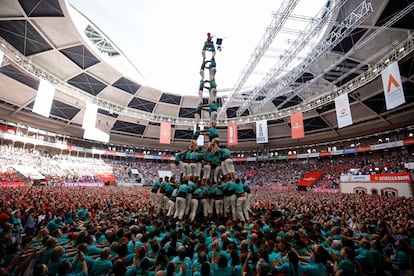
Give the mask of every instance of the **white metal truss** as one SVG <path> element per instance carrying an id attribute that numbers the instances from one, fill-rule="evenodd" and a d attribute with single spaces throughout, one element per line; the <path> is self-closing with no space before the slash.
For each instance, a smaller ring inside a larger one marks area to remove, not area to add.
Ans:
<path id="1" fill-rule="evenodd" d="M 406 15 L 414 10 L 414 2 L 409 5 L 400 11 L 384 24 L 379 28 L 377 29 L 366 38 L 359 42 L 346 53 L 346 54 L 335 60 L 335 62 L 328 67 L 325 71 L 296 89 L 294 93 L 293 93 L 277 106 L 277 109 L 279 109 L 290 100 L 300 93 L 305 89 L 324 76 L 324 73 L 329 71 L 336 67 L 344 61 L 350 56 L 358 51 L 364 47 L 370 42 L 372 41 L 382 33 L 388 28 L 393 25 Z M 369 64 L 371 60 L 373 60 L 382 55 L 393 45 L 389 45 L 388 47 L 384 48 L 376 53 L 368 59 L 360 63 L 360 65 L 351 70 L 342 74 L 331 84 L 335 84 L 340 81 L 344 79 L 359 69 L 364 65 Z"/>
<path id="2" fill-rule="evenodd" d="M 318 44 L 310 53 L 306 59 L 298 66 L 292 70 L 286 75 L 277 81 L 277 85 L 266 91 L 266 97 L 255 107 L 254 113 L 256 113 L 265 106 L 268 102 L 272 100 L 283 92 L 283 90 L 295 81 L 300 76 L 305 72 L 308 67 L 316 61 L 327 51 L 331 49 L 340 41 L 348 35 L 374 11 L 370 1 L 362 1 L 335 29 L 335 30 L 330 33 L 327 39 Z M 249 107 L 251 102 L 257 97 L 258 93 L 256 93 L 255 97 L 249 97 L 249 100 L 245 102 L 245 104 L 240 107 L 236 114 L 241 114 Z M 259 91 L 263 90 L 266 86 L 262 86 L 257 90 Z"/>
<path id="3" fill-rule="evenodd" d="M 247 99 L 239 108 L 236 112 L 236 116 L 241 116 L 248 107 L 250 106 L 251 102 L 261 95 L 266 96 L 267 92 L 267 88 L 289 65 L 305 47 L 311 46 L 314 42 L 313 40 L 317 37 L 324 28 L 332 19 L 333 14 L 341 8 L 346 2 L 346 0 L 342 0 L 332 6 L 322 8 L 314 19 L 310 21 L 308 25 L 298 34 L 296 40 L 291 44 L 295 46 L 287 49 L 280 59 L 267 74 L 257 87 L 252 91 Z"/>
<path id="4" fill-rule="evenodd" d="M 299 0 L 284 0 L 279 9 L 274 15 L 271 22 L 266 31 L 255 50 L 251 56 L 247 64 L 243 70 L 241 75 L 235 85 L 234 88 L 230 94 L 228 100 L 224 102 L 222 107 L 218 112 L 218 118 L 227 109 L 228 103 L 232 101 L 233 96 L 238 94 L 249 77 L 265 53 L 272 43 L 277 34 L 281 29 L 284 24 L 293 11 L 297 4 L 298 4 Z"/>
<path id="5" fill-rule="evenodd" d="M 300 103 L 301 104 L 280 110 L 242 117 L 228 119 L 225 123 L 229 123 L 246 124 L 265 119 L 270 120 L 275 120 L 285 118 L 298 111 L 304 112 L 309 111 L 327 104 L 334 101 L 335 98 L 346 93 L 350 93 L 371 82 L 379 76 L 381 75 L 381 71 L 387 67 L 392 62 L 401 60 L 412 52 L 414 51 L 414 36 L 410 33 L 404 41 L 390 50 L 381 60 L 371 67 L 371 69 L 361 74 L 357 77 L 337 88 L 335 88 L 308 101 Z"/>

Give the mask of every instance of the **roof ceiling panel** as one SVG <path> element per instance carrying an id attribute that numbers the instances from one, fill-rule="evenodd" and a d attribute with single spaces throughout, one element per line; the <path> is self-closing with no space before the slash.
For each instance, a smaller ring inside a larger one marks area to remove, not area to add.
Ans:
<path id="1" fill-rule="evenodd" d="M 48 68 L 48 71 L 53 73 L 53 75 L 60 79 L 65 80 L 74 76 L 75 75 L 79 74 L 80 70 L 78 66 L 71 61 L 59 52 L 57 51 L 48 51 L 50 52 L 43 53 L 33 56 L 32 61 L 37 64 L 43 68 Z"/>
<path id="2" fill-rule="evenodd" d="M 271 137 L 289 137 L 291 134 L 291 130 L 286 122 L 285 124 L 269 125 L 268 128 L 268 136 Z"/>
<path id="3" fill-rule="evenodd" d="M 237 109 L 238 111 L 239 106 L 235 107 L 233 107 L 227 108 L 226 112 L 227 118 L 233 118 L 237 117 L 236 114 Z M 241 116 L 248 116 L 249 114 L 249 110 L 245 110 Z"/>
<path id="4" fill-rule="evenodd" d="M 387 29 L 386 34 L 381 35 L 377 36 L 374 40 L 370 41 L 366 46 L 352 54 L 351 57 L 362 61 L 367 59 L 371 57 L 370 64 L 374 64 L 380 61 L 382 57 L 394 47 L 393 43 L 399 43 L 407 38 L 407 31 L 405 30 L 391 29 Z"/>
<path id="5" fill-rule="evenodd" d="M 268 112 L 275 111 L 275 107 L 272 102 L 273 101 L 269 101 L 265 106 L 261 108 L 260 113 L 264 113 Z M 249 109 L 249 114 L 253 115 L 254 113 L 251 111 L 254 110 L 256 106 L 260 104 L 260 101 L 257 101 L 253 103 Z M 241 104 L 244 102 L 239 103 Z"/>
<path id="6" fill-rule="evenodd" d="M 351 114 L 354 122 L 358 122 L 365 119 L 365 118 L 369 118 L 377 116 L 377 114 L 371 109 L 365 105 L 359 102 L 354 102 L 356 103 L 351 104 Z"/>
<path id="7" fill-rule="evenodd" d="M 117 104 L 121 106 L 127 106 L 129 102 L 133 99 L 133 96 L 130 94 L 111 86 L 108 86 L 100 92 L 99 97 L 100 98 Z"/>
<path id="8" fill-rule="evenodd" d="M 115 119 L 119 117 L 119 114 L 114 112 L 109 112 L 105 110 L 98 108 L 98 115 L 101 114 L 106 116 L 109 117 L 115 118 Z"/>
<path id="9" fill-rule="evenodd" d="M 194 113 L 195 115 L 196 109 L 194 108 L 180 108 L 179 113 L 179 117 L 188 118 L 194 118 Z"/>
<path id="10" fill-rule="evenodd" d="M 386 111 L 385 99 L 384 95 L 380 93 L 380 94 L 375 95 L 363 101 L 364 104 L 370 108 L 375 112 L 378 114 L 380 114 Z"/>
<path id="11" fill-rule="evenodd" d="M 180 105 L 181 99 L 182 97 L 177 95 L 167 94 L 169 93 L 164 93 L 160 96 L 162 97 L 158 100 L 161 102 L 177 105 Z"/>
<path id="12" fill-rule="evenodd" d="M 16 17 L 20 17 L 24 15 L 24 11 L 22 9 L 20 5 L 17 1 L 1 1 L 0 18 L 7 18 Z"/>
<path id="13" fill-rule="evenodd" d="M 116 119 L 98 113 L 96 117 L 96 120 L 95 127 L 104 130 L 110 130 L 116 121 Z M 83 124 L 85 109 L 82 109 L 76 114 L 72 120 L 73 123 L 81 125 Z"/>
<path id="14" fill-rule="evenodd" d="M 298 95 L 291 95 L 294 97 L 292 97 L 288 95 L 287 100 L 285 103 L 283 103 L 284 101 L 281 102 L 282 106 L 278 109 L 283 109 L 297 105 L 303 102 L 303 99 Z"/>
<path id="15" fill-rule="evenodd" d="M 134 117 L 132 117 L 127 114 L 119 114 L 117 118 L 118 120 L 127 122 L 136 123 L 138 124 L 145 125 L 149 124 L 149 122 L 148 120 L 138 119 Z"/>
<path id="16" fill-rule="evenodd" d="M 141 98 L 156 102 L 158 102 L 161 97 L 162 93 L 160 90 L 146 86 L 144 86 L 137 92 L 136 96 Z"/>
<path id="17" fill-rule="evenodd" d="M 32 17 L 63 17 L 64 15 L 58 0 L 50 0 L 46 1 L 42 0 L 19 0 L 19 2 L 27 15 L 27 16 Z"/>
<path id="18" fill-rule="evenodd" d="M 7 76 L 0 73 L 0 99 L 5 100 L 18 106 L 21 106 L 34 99 L 36 95 L 36 91 L 30 87 Z"/>
<path id="19" fill-rule="evenodd" d="M 387 117 L 387 121 L 389 121 L 391 125 L 392 124 L 396 125 L 397 124 L 402 124 L 406 125 L 407 123 L 410 124 L 412 123 L 412 109 L 410 109 L 408 108 L 402 112 L 400 110 L 399 114 L 391 114 L 388 116 Z M 405 116 L 401 116 L 401 113 L 404 114 L 405 114 Z"/>
<path id="20" fill-rule="evenodd" d="M 380 77 L 377 77 L 376 79 L 366 84 L 365 86 L 358 89 L 350 93 L 350 98 L 356 98 L 354 99 L 364 100 L 370 97 L 375 94 L 377 94 L 383 91 L 382 82 Z"/>
<path id="21" fill-rule="evenodd" d="M 145 130 L 145 136 L 151 138 L 155 139 L 159 139 L 160 135 L 160 130 L 159 126 L 153 126 L 149 125 L 151 126 L 147 126 Z M 174 133 L 175 131 L 172 127 L 171 132 L 171 137 L 174 137 Z"/>
<path id="22" fill-rule="evenodd" d="M 308 72 L 304 72 L 299 78 L 295 80 L 294 84 L 303 84 L 313 79 L 314 77 L 314 75 L 312 73 Z"/>
<path id="23" fill-rule="evenodd" d="M 22 72 L 11 65 L 7 65 L 0 67 L 0 73 L 1 73 L 21 83 L 26 85 L 31 88 L 35 90 L 37 90 L 39 85 L 39 80 L 33 78 Z"/>
<path id="24" fill-rule="evenodd" d="M 238 130 L 238 140 L 249 140 L 256 139 L 256 135 L 252 128 L 248 128 L 250 129 L 242 129 Z"/>
<path id="25" fill-rule="evenodd" d="M 406 104 L 408 104 L 414 102 L 414 83 L 412 82 L 408 81 L 404 83 L 403 84 L 403 89 L 406 102 Z"/>
<path id="26" fill-rule="evenodd" d="M 62 32 L 62 30 L 69 30 L 74 28 L 72 22 L 60 17 L 56 18 L 52 18 L 48 17 L 49 18 L 39 18 L 31 19 L 31 22 L 40 30 L 46 35 L 48 40 L 57 48 L 66 48 L 72 45 L 80 45 L 80 35 L 75 32 Z"/>
<path id="27" fill-rule="evenodd" d="M 122 77 L 122 74 L 111 66 L 105 62 L 101 62 L 89 68 L 86 71 L 86 72 L 110 84 L 115 82 Z"/>
<path id="28" fill-rule="evenodd" d="M 162 103 L 158 103 L 155 108 L 154 112 L 157 114 L 161 114 L 169 116 L 178 116 L 179 112 L 179 106 L 168 104 Z"/>
<path id="29" fill-rule="evenodd" d="M 75 114 L 76 115 L 72 118 L 71 122 L 75 124 L 82 125 L 83 123 L 84 114 L 84 110 L 80 110 L 79 112 Z"/>
<path id="30" fill-rule="evenodd" d="M 82 73 L 78 75 L 69 80 L 68 79 L 68 83 L 74 86 L 95 96 L 104 89 L 107 85 L 98 80 L 90 75 L 85 73 Z"/>
<path id="31" fill-rule="evenodd" d="M 174 133 L 174 139 L 182 139 L 190 141 L 192 139 L 193 131 L 190 129 L 186 130 L 180 129 L 176 129 Z"/>
<path id="32" fill-rule="evenodd" d="M 129 134 L 141 135 L 144 133 L 145 127 L 144 125 L 136 124 L 119 120 L 115 122 L 112 129 L 116 131 L 123 132 Z"/>
<path id="33" fill-rule="evenodd" d="M 338 127 L 336 113 L 336 111 L 330 111 L 332 112 L 327 112 L 320 116 L 327 122 L 328 126 L 329 125 L 336 128 Z M 351 110 L 351 115 L 353 115 L 352 112 Z M 354 117 L 353 118 L 354 120 Z"/>
<path id="34" fill-rule="evenodd" d="M 133 95 L 136 93 L 141 86 L 135 82 L 123 77 L 122 77 L 119 79 L 111 85 L 126 92 Z"/>
<path id="35" fill-rule="evenodd" d="M 156 104 L 155 102 L 152 102 L 141 98 L 135 97 L 129 102 L 128 107 L 129 107 L 152 113 Z"/>
<path id="36" fill-rule="evenodd" d="M 327 128 L 329 127 L 325 121 L 320 117 L 315 117 L 306 119 L 303 120 L 305 133 L 309 131 L 313 131 Z"/>
<path id="37" fill-rule="evenodd" d="M 116 118 L 115 118 L 101 114 L 98 113 L 97 116 L 95 125 L 96 127 L 97 128 L 105 130 L 109 130 L 112 128 L 116 121 Z"/>
<path id="38" fill-rule="evenodd" d="M 397 1 L 393 0 L 395 1 L 390 1 L 388 2 L 386 7 L 383 11 L 381 15 L 378 19 L 376 23 L 376 26 L 381 26 L 386 22 L 396 13 L 405 8 L 408 4 L 412 2 L 413 1 L 407 0 L 401 0 Z M 395 23 L 392 27 L 397 28 L 409 29 L 413 29 L 414 15 L 414 13 L 411 12 Z"/>
<path id="39" fill-rule="evenodd" d="M 199 97 L 195 96 L 186 96 L 182 98 L 181 106 L 186 107 L 195 107 L 197 106 L 199 101 Z"/>
<path id="40" fill-rule="evenodd" d="M 58 117 L 64 119 L 68 120 L 72 120 L 80 110 L 80 109 L 67 104 L 59 101 L 55 99 L 52 104 L 50 115 Z"/>
<path id="41" fill-rule="evenodd" d="M 333 49 L 333 51 L 335 51 L 345 53 L 349 51 L 361 38 L 365 33 L 368 30 L 366 29 L 361 28 L 357 28 L 353 30 L 351 34 L 346 37 L 336 45 Z"/>
<path id="42" fill-rule="evenodd" d="M 82 69 L 86 69 L 100 62 L 84 45 L 76 45 L 78 46 L 74 46 L 62 49 L 60 51 Z"/>
<path id="43" fill-rule="evenodd" d="M 408 78 L 409 78 L 414 75 L 414 57 L 410 57 L 405 60 L 399 63 L 400 74 L 405 77 Z"/>
<path id="44" fill-rule="evenodd" d="M 329 103 L 320 107 L 316 108 L 316 111 L 320 114 L 325 113 L 331 111 L 335 109 L 335 102 L 330 102 L 332 103 Z"/>
<path id="45" fill-rule="evenodd" d="M 69 104 L 78 108 L 82 109 L 86 107 L 86 102 L 83 102 L 85 101 L 79 99 L 76 95 L 67 93 L 63 93 L 60 89 L 56 89 L 54 97 L 55 99 Z"/>
<path id="46" fill-rule="evenodd" d="M 0 36 L 2 37 L 25 56 L 29 56 L 38 53 L 46 51 L 53 49 L 52 48 L 33 26 L 28 21 L 24 20 L 10 20 L 8 21 L 0 21 Z"/>

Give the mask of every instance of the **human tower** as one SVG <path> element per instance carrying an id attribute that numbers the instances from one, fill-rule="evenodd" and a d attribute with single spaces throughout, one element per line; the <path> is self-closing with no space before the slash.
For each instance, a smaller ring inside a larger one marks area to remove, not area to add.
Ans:
<path id="1" fill-rule="evenodd" d="M 172 178 L 175 178 L 177 166 L 179 164 L 180 176 L 180 181 L 183 176 L 195 183 L 200 183 L 200 186 L 217 184 L 222 177 L 235 181 L 234 166 L 230 151 L 224 146 L 220 144 L 219 134 L 217 128 L 217 112 L 218 108 L 217 101 L 217 84 L 215 79 L 216 71 L 216 49 L 214 43 L 213 36 L 207 32 L 207 38 L 204 42 L 202 49 L 202 61 L 199 73 L 201 77 L 198 88 L 198 104 L 195 110 L 195 126 L 190 145 L 186 150 L 178 153 L 172 166 Z M 208 112 L 209 120 L 208 130 L 204 130 L 204 125 L 201 125 L 202 116 Z M 204 138 L 203 134 L 207 135 L 209 140 L 207 147 L 203 149 L 204 143 Z M 208 103 L 203 103 L 203 95 L 208 91 Z"/>

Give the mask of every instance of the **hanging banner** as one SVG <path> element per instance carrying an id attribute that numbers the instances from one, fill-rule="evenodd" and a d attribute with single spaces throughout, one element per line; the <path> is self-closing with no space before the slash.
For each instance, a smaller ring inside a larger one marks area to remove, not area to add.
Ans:
<path id="1" fill-rule="evenodd" d="M 45 117 L 49 117 L 52 104 L 54 97 L 55 91 L 55 87 L 49 82 L 41 79 L 32 111 L 36 113 Z"/>
<path id="2" fill-rule="evenodd" d="M 89 102 L 86 102 L 86 106 L 85 110 L 84 115 L 82 126 L 83 129 L 94 128 L 96 127 L 96 120 L 98 108 L 97 105 L 94 104 Z"/>
<path id="3" fill-rule="evenodd" d="M 237 145 L 238 143 L 238 131 L 237 124 L 235 123 L 230 123 L 232 124 L 228 124 L 227 132 L 228 144 L 229 145 Z"/>
<path id="4" fill-rule="evenodd" d="M 386 104 L 386 109 L 389 110 L 398 106 L 405 103 L 405 99 L 399 68 L 397 62 L 394 62 L 391 64 L 381 72 L 383 86 Z"/>
<path id="5" fill-rule="evenodd" d="M 256 121 L 256 143 L 267 143 L 268 141 L 268 133 L 267 124 L 267 120 L 263 120 L 259 121 Z"/>
<path id="6" fill-rule="evenodd" d="M 320 171 L 316 171 L 318 172 L 310 172 L 306 173 L 302 179 L 298 182 L 298 186 L 311 186 L 317 182 L 323 175 L 324 173 Z"/>
<path id="7" fill-rule="evenodd" d="M 163 144 L 170 144 L 171 128 L 171 124 L 167 122 L 161 122 L 160 127 L 160 143 Z"/>
<path id="8" fill-rule="evenodd" d="M 89 127 L 84 129 L 83 138 L 86 139 L 94 140 L 95 141 L 99 141 L 104 143 L 108 143 L 110 139 L 110 131 L 108 130 L 103 130 L 93 127 Z"/>
<path id="9" fill-rule="evenodd" d="M 342 128 L 353 124 L 351 112 L 349 102 L 348 94 L 346 92 L 345 94 L 338 96 L 335 100 L 336 115 L 338 124 L 338 128 Z"/>
<path id="10" fill-rule="evenodd" d="M 290 115 L 291 125 L 291 133 L 292 139 L 294 139 L 303 138 L 304 136 L 303 114 L 302 112 L 298 112 Z"/>

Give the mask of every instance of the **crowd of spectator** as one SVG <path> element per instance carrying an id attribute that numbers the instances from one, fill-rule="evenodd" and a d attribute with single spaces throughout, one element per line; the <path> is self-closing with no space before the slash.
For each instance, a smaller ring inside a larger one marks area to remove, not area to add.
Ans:
<path id="1" fill-rule="evenodd" d="M 406 198 L 348 194 L 330 194 L 292 191 L 274 192 L 266 187 L 256 187 L 253 191 L 250 220 L 243 226 L 232 221 L 223 222 L 198 220 L 194 223 L 188 224 L 151 213 L 150 188 L 144 187 L 22 187 L 2 189 L 0 193 L 0 242 L 1 250 L 0 275 L 94 275 L 302 275 L 303 271 L 307 275 L 412 275 L 414 236 L 413 210 L 414 200 Z"/>
<path id="2" fill-rule="evenodd" d="M 0 159 L 0 181 L 19 182 L 34 182 L 31 178 L 20 174 L 15 170 L 16 166 L 23 167 L 36 171 L 43 176 L 49 185 L 60 185 L 64 183 L 96 183 L 103 184 L 104 180 L 100 179 L 99 174 L 104 173 L 113 174 L 118 184 L 151 184 L 155 178 L 159 177 L 159 171 L 170 171 L 170 161 L 126 158 L 122 160 L 113 159 L 101 156 L 90 157 L 66 154 L 51 155 L 32 148 L 25 149 L 8 145 L 0 145 L 1 154 Z M 316 158 L 293 160 L 285 160 L 261 162 L 235 162 L 236 175 L 240 178 L 246 178 L 249 173 L 254 174 L 254 185 L 263 186 L 295 187 L 307 172 L 322 171 L 323 175 L 313 186 L 323 188 L 337 188 L 340 176 L 347 174 L 364 174 L 395 173 L 407 171 L 405 164 L 414 160 L 408 152 L 396 151 L 385 153 L 362 155 L 354 155 L 320 158 Z M 132 174 L 133 169 L 139 174 Z"/>
<path id="3" fill-rule="evenodd" d="M 315 186 L 334 189 L 343 174 L 358 174 L 393 173 L 405 171 L 404 164 L 411 161 L 412 156 L 402 152 L 388 154 L 361 156 L 343 156 L 317 159 L 235 163 L 237 177 L 251 179 L 252 195 L 249 218 L 243 225 L 233 220 L 219 220 L 214 216 L 205 221 L 199 209 L 194 222 L 190 223 L 155 212 L 150 200 L 151 188 L 136 186 L 99 187 L 25 186 L 0 188 L 0 275 L 291 275 L 412 275 L 414 248 L 414 199 L 379 195 L 332 194 L 292 191 L 273 191 L 274 186 L 295 187 L 307 172 L 320 171 L 324 173 Z M 82 181 L 86 182 L 101 181 L 96 177 L 100 171 L 111 172 L 124 183 L 137 181 L 134 169 L 150 183 L 159 178 L 158 172 L 170 170 L 170 162 L 142 160 L 115 160 L 65 155 L 52 156 L 33 149 L 24 149 L 2 145 L 0 160 L 0 181 L 23 181 L 22 176 L 12 169 L 16 165 L 31 166 L 54 181 L 64 182 Z"/>

